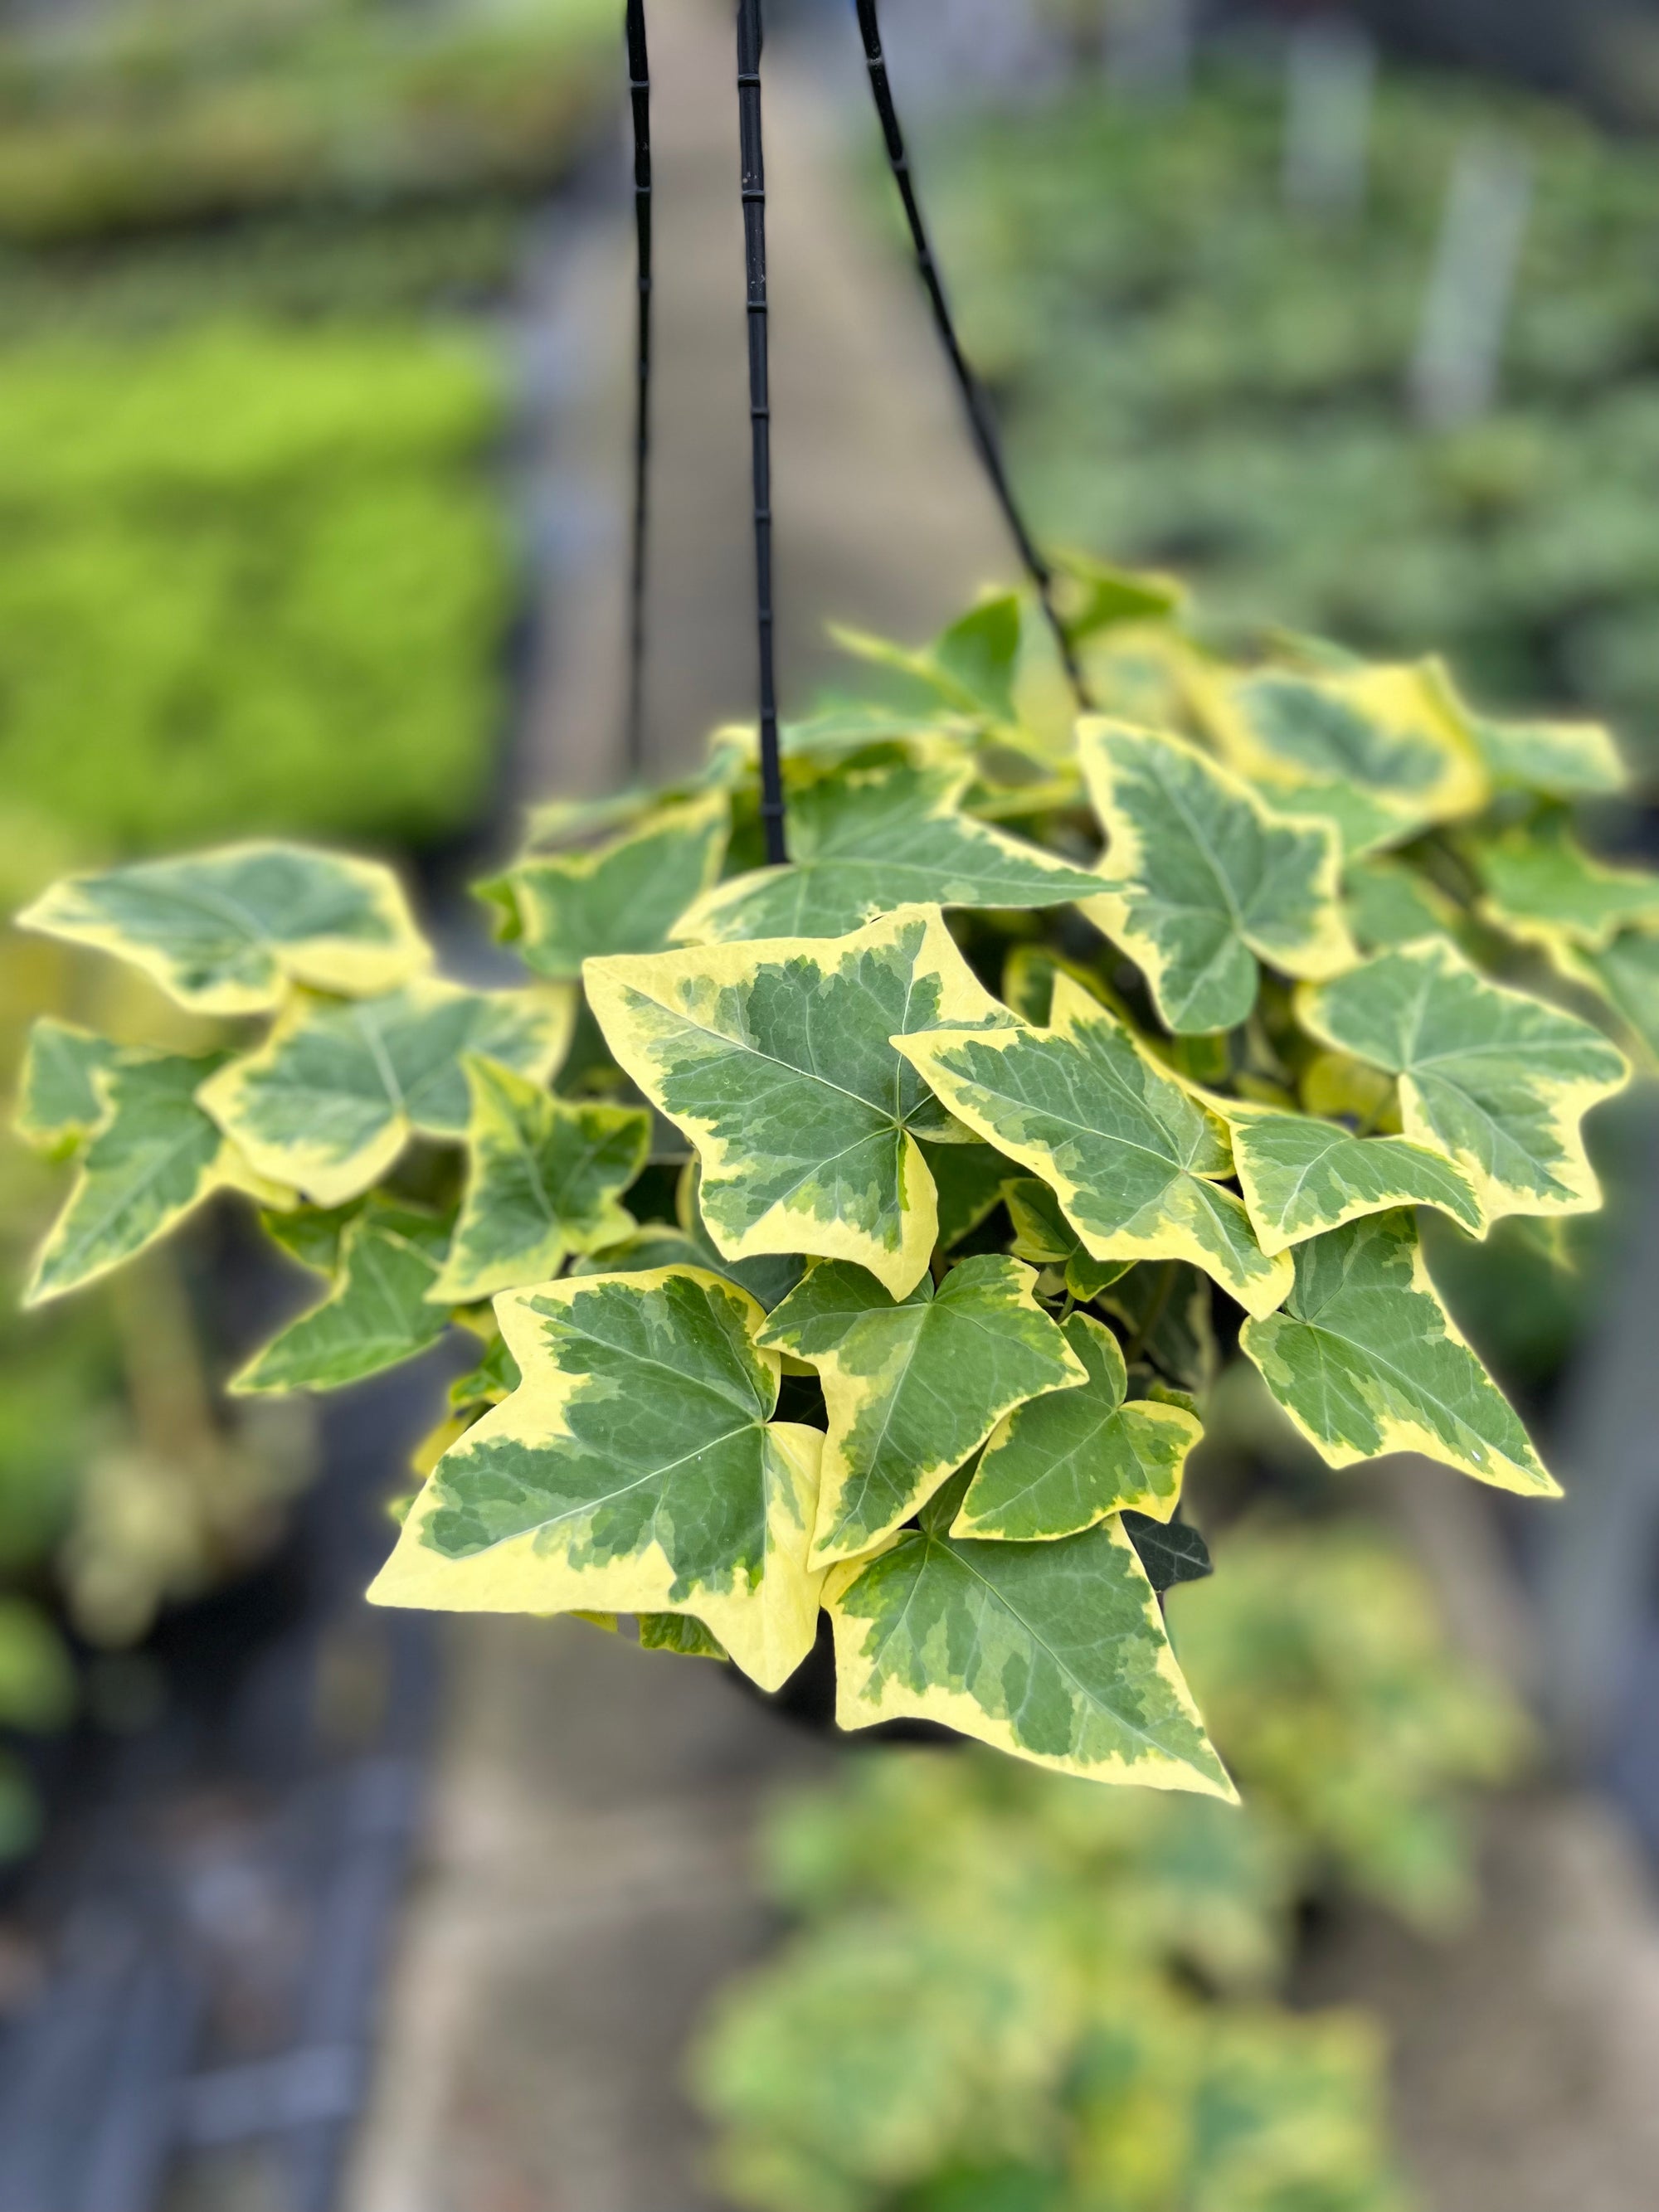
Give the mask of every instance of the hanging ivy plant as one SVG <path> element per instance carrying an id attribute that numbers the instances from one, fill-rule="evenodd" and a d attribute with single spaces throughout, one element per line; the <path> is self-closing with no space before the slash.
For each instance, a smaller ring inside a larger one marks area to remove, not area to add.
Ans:
<path id="1" fill-rule="evenodd" d="M 722 732 L 701 773 L 664 793 L 545 811 L 526 854 L 480 889 L 526 981 L 486 993 L 444 982 L 391 874 L 321 850 L 253 845 L 70 880 L 33 904 L 22 925 L 131 961 L 189 1009 L 224 1019 L 222 1048 L 199 1060 L 139 1050 L 41 1022 L 23 1075 L 19 1128 L 79 1170 L 28 1295 L 57 1298 L 126 1261 L 221 1190 L 248 1194 L 275 1242 L 321 1279 L 317 1303 L 252 1359 L 237 1389 L 331 1389 L 417 1356 L 454 1320 L 481 1340 L 372 1599 L 389 1605 L 636 1618 L 644 1644 L 729 1658 L 768 1689 L 802 1663 L 823 1610 L 833 1620 L 842 1726 L 919 1715 L 1043 1765 L 1097 1778 L 1231 1795 L 1163 1628 L 1161 1589 L 1206 1567 L 1179 1502 L 1220 1339 L 1233 1334 L 1290 1419 L 1334 1467 L 1407 1449 L 1525 1496 L 1556 1492 L 1521 1423 L 1448 1315 L 1422 1262 L 1415 1209 L 1437 1207 L 1475 1236 L 1516 1213 L 1547 1224 L 1599 1204 L 1580 1129 L 1585 1111 L 1659 1052 L 1659 880 L 1602 867 L 1577 845 L 1565 801 L 1620 787 L 1619 757 L 1600 729 L 1492 725 L 1465 706 L 1438 665 L 1371 669 L 1301 645 L 1249 669 L 1210 656 L 1164 582 L 1079 566 L 1064 580 L 1069 641 L 1101 710 L 1068 730 L 1053 640 L 1032 604 L 988 600 L 921 654 L 860 644 L 902 670 L 913 702 L 841 708 L 783 733 L 789 866 L 764 866 L 753 737 Z"/>

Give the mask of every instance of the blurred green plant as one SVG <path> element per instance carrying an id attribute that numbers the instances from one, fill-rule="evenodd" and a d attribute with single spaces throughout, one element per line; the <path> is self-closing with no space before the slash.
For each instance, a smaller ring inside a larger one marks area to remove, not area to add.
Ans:
<path id="1" fill-rule="evenodd" d="M 1387 2150 L 1382 2047 L 1371 2025 L 1346 2014 L 1296 2017 L 1271 2002 L 1292 1957 L 1297 1899 L 1337 1881 L 1433 1929 L 1452 1923 L 1471 1893 L 1467 1792 L 1514 1770 L 1527 1732 L 1508 1697 L 1464 1674 L 1449 1650 L 1419 1569 L 1376 1528 L 1346 1522 L 1303 1528 L 1247 1527 L 1217 1544 L 1217 1578 L 1170 1593 L 1170 1629 L 1244 1795 L 1244 1812 L 1188 1796 L 1100 1790 L 971 1755 L 894 1752 L 848 1762 L 834 1784 L 784 1799 L 767 1824 L 762 1854 L 772 1896 L 804 1923 L 773 1960 L 724 1994 L 695 2053 L 697 2094 L 720 2128 L 720 2177 L 738 2201 L 772 2212 L 1366 2212 L 1406 2202 Z"/>
<path id="2" fill-rule="evenodd" d="M 1178 114 L 1095 89 L 942 128 L 925 151 L 941 245 L 971 352 L 1000 395 L 1017 467 L 1049 533 L 1193 571 L 1223 622 L 1316 629 L 1370 654 L 1444 649 L 1471 683 L 1506 705 L 1575 699 L 1620 724 L 1641 758 L 1656 759 L 1659 685 L 1659 307 L 1650 275 L 1659 241 L 1659 161 L 1645 143 L 1610 143 L 1564 110 L 1490 88 L 1389 75 L 1376 104 L 1364 208 L 1324 219 L 1285 206 L 1282 87 L 1263 73 L 1212 73 Z M 1443 210 L 1460 153 L 1494 132 L 1524 151 L 1532 173 L 1532 211 L 1494 413 L 1438 431 L 1413 422 L 1407 383 Z"/>
<path id="3" fill-rule="evenodd" d="M 499 385 L 483 349 L 454 335 L 400 327 L 307 332 L 230 325 L 178 334 L 137 350 L 47 341 L 0 355 L 0 412 L 8 425 L 0 486 L 0 777 L 10 801 L 74 827 L 82 851 L 119 851 L 217 833 L 281 828 L 420 841 L 470 822 L 482 800 L 503 712 L 501 655 L 512 594 L 505 527 L 482 461 L 501 418 Z"/>
<path id="4" fill-rule="evenodd" d="M 617 25 L 608 0 L 514 0 L 413 8 L 386 0 L 121 0 L 115 6 L 12 25 L 0 44 L 0 238 L 32 246 L 166 228 L 295 207 L 387 205 L 464 191 L 542 189 L 565 167 L 586 136 L 614 74 Z"/>
<path id="5" fill-rule="evenodd" d="M 46 252 L 0 247 L 0 325 L 10 343 L 40 336 L 123 344 L 187 324 L 232 319 L 378 325 L 392 318 L 494 308 L 510 293 L 523 258 L 526 214 L 521 202 L 497 194 L 401 209 L 280 214 L 231 226 L 208 226 L 113 243 Z"/>

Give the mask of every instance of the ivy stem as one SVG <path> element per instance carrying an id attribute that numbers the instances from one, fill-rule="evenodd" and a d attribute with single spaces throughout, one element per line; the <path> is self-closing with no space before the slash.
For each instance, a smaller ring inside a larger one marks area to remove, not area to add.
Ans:
<path id="1" fill-rule="evenodd" d="M 641 781 L 644 769 L 645 610 L 647 556 L 653 318 L 653 177 L 650 128 L 650 82 L 645 0 L 627 0 L 625 26 L 633 140 L 637 296 L 635 423 L 629 590 L 629 636 L 626 732 L 627 763 L 632 781 Z"/>
<path id="2" fill-rule="evenodd" d="M 933 253 L 892 94 L 880 32 L 878 0 L 856 0 L 856 10 L 872 90 L 884 141 L 890 169 L 902 202 L 910 234 L 917 270 L 927 295 L 938 336 L 959 392 L 972 443 L 1037 595 L 1079 712 L 1093 705 L 1071 636 L 1055 604 L 1053 571 L 1030 532 L 1008 476 L 995 422 L 986 393 L 965 357 Z"/>
<path id="3" fill-rule="evenodd" d="M 787 864 L 787 854 L 777 721 L 773 592 L 768 291 L 761 69 L 763 32 L 761 0 L 737 0 L 737 77 L 747 296 L 749 380 L 759 688 L 761 817 L 768 865 Z"/>

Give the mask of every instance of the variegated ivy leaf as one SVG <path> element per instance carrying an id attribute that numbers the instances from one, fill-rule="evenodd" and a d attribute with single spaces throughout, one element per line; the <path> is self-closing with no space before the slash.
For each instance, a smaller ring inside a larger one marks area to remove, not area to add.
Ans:
<path id="1" fill-rule="evenodd" d="M 196 1057 L 125 1049 L 94 1078 L 105 1107 L 100 1127 L 83 1155 L 70 1198 L 39 1255 L 23 1303 L 32 1306 L 68 1292 L 112 1269 L 162 1235 L 216 1189 L 234 1187 L 263 1197 L 279 1196 L 253 1174 L 244 1155 L 196 1102 L 199 1087 L 224 1061 L 225 1054 Z"/>
<path id="2" fill-rule="evenodd" d="M 338 1207 L 321 1208 L 301 1203 L 281 1210 L 263 1212 L 260 1218 L 263 1231 L 293 1259 L 313 1272 L 331 1277 L 338 1272 L 341 1249 L 346 1230 L 363 1215 L 366 1202 L 361 1199 Z M 377 1195 L 372 1194 L 368 1204 L 378 1203 Z"/>
<path id="3" fill-rule="evenodd" d="M 586 1277 L 500 1296 L 495 1312 L 523 1382 L 446 1454 L 410 1515 L 392 1558 L 368 1594 L 374 1602 L 453 1610 L 690 1613 L 763 1687 L 779 1687 L 812 1646 L 821 1577 L 806 1567 L 823 1439 L 818 1431 L 770 1420 L 778 1389 L 778 1357 L 755 1346 L 761 1310 L 738 1287 L 703 1271 L 670 1268 L 643 1275 Z"/>
<path id="4" fill-rule="evenodd" d="M 1097 1302 L 1124 1325 L 1129 1361 L 1149 1364 L 1184 1389 L 1201 1396 L 1213 1384 L 1219 1364 L 1209 1285 L 1201 1272 L 1182 1261 L 1148 1261 L 1133 1267 L 1100 1293 Z"/>
<path id="5" fill-rule="evenodd" d="M 1082 641 L 1124 626 L 1173 620 L 1181 615 L 1189 595 L 1180 579 L 1159 572 L 1131 570 L 1070 550 L 1055 557 L 1058 604 L 1067 630 L 1074 641 Z"/>
<path id="6" fill-rule="evenodd" d="M 1050 1542 L 1015 1544 L 956 1538 L 948 1533 L 967 1480 L 959 1476 L 924 1508 L 919 1527 L 899 1533 L 872 1559 L 832 1569 L 823 1594 L 836 1631 L 838 1726 L 851 1730 L 905 1716 L 930 1720 L 1042 1766 L 1097 1781 L 1190 1790 L 1231 1800 L 1236 1795 L 1210 1743 L 1170 1649 L 1157 1601 L 1136 1553 L 1115 1516 L 1082 1534 Z"/>
<path id="7" fill-rule="evenodd" d="M 1477 1236 L 1485 1230 L 1483 1211 L 1467 1180 L 1443 1153 L 1399 1135 L 1357 1136 L 1339 1124 L 1300 1115 L 1263 1112 L 1231 1115 L 1233 1157 L 1248 1211 L 1264 1251 L 1275 1254 L 1358 1217 L 1415 1204 L 1436 1205 Z"/>
<path id="8" fill-rule="evenodd" d="M 974 719 L 1009 725 L 1016 720 L 1013 686 L 1020 654 L 1021 610 L 1018 595 L 1008 592 L 988 596 L 942 633 L 930 646 L 916 651 L 870 634 L 832 624 L 830 635 L 843 649 L 864 660 L 902 672 L 926 687 L 945 708 Z"/>
<path id="9" fill-rule="evenodd" d="M 1604 948 L 1591 951 L 1564 946 L 1555 950 L 1559 966 L 1598 994 L 1613 1010 L 1630 1036 L 1644 1063 L 1650 1070 L 1659 1066 L 1659 933 L 1622 933 Z"/>
<path id="10" fill-rule="evenodd" d="M 1256 1000 L 1260 959 L 1297 976 L 1324 978 L 1353 964 L 1359 957 L 1348 938 L 1338 905 L 1340 854 L 1334 833 L 1325 824 L 1278 820 L 1247 786 L 1192 746 L 1172 738 L 1118 723 L 1085 720 L 1078 740 L 1091 798 L 1109 838 L 1101 869 L 1108 887 L 1082 910 L 1142 968 L 1164 1022 L 1178 1034 L 1229 1029 L 1245 1019 Z"/>
<path id="11" fill-rule="evenodd" d="M 1246 1323 L 1239 1341 L 1297 1426 L 1332 1466 L 1341 1467 L 1396 1451 L 1417 1451 L 1501 1488 L 1535 1496 L 1559 1493 L 1536 1456 L 1524 1429 L 1445 1311 L 1422 1262 L 1414 1221 L 1407 1212 L 1371 1216 L 1315 1238 L 1296 1249 L 1296 1285 L 1282 1313 Z"/>
<path id="12" fill-rule="evenodd" d="M 1381 951 L 1453 930 L 1460 920 L 1459 910 L 1417 871 L 1398 860 L 1379 859 L 1351 862 L 1343 873 L 1344 908 L 1354 939 L 1368 951 Z"/>
<path id="13" fill-rule="evenodd" d="M 904 903 L 1019 908 L 1048 907 L 1089 895 L 1097 881 L 1091 874 L 974 819 L 960 807 L 970 770 L 898 763 L 826 776 L 795 793 L 789 804 L 789 866 L 757 869 L 720 884 L 681 918 L 673 934 L 685 943 L 840 936 Z"/>
<path id="14" fill-rule="evenodd" d="M 464 1063 L 471 1103 L 467 1130 L 468 1178 L 465 1194 L 445 1265 L 427 1294 L 436 1303 L 452 1306 L 479 1302 L 499 1291 L 551 1279 L 570 1252 L 594 1253 L 629 1236 L 635 1224 L 619 1200 L 645 1166 L 651 1138 L 651 1116 L 641 1109 L 556 1099 L 538 1085 L 489 1060 L 469 1055 Z"/>
<path id="15" fill-rule="evenodd" d="M 1062 1211 L 1054 1191 L 1037 1178 L 1023 1176 L 1006 1189 L 1006 1203 L 1014 1235 L 1012 1249 L 1015 1256 L 1041 1267 L 1057 1267 L 1063 1272 L 1066 1290 L 1078 1301 L 1087 1304 L 1135 1264 L 1123 1260 L 1103 1261 L 1093 1259 Z"/>
<path id="16" fill-rule="evenodd" d="M 973 977 L 935 908 L 908 908 L 839 939 L 783 939 L 588 963 L 584 976 L 589 1001 L 614 1056 L 656 1106 L 692 1139 L 702 1162 L 702 1213 L 719 1249 L 732 1260 L 781 1252 L 848 1259 L 872 1270 L 896 1297 L 907 1295 L 924 1273 L 938 1233 L 936 1194 L 916 1139 L 948 1134 L 948 1118 L 890 1040 L 943 1023 L 969 1025 L 1012 1018 Z"/>
<path id="17" fill-rule="evenodd" d="M 704 1657 L 724 1662 L 730 1656 L 720 1642 L 702 1624 L 690 1615 L 671 1613 L 641 1613 L 637 1617 L 638 1641 L 640 1649 L 667 1650 L 678 1656 Z"/>
<path id="18" fill-rule="evenodd" d="M 96 1079 L 100 1073 L 114 1066 L 120 1050 L 108 1040 L 49 1017 L 40 1017 L 33 1024 L 21 1074 L 13 1127 L 26 1143 L 51 1158 L 64 1158 L 96 1131 L 107 1109 Z"/>
<path id="19" fill-rule="evenodd" d="M 1201 1422 L 1182 1407 L 1148 1400 L 1127 1404 L 1127 1375 L 1121 1351 L 1110 1331 L 1090 1316 L 1074 1312 L 1060 1327 L 1086 1373 L 1086 1381 L 1026 1402 L 1000 1422 L 987 1444 L 951 1531 L 953 1535 L 1023 1541 L 1058 1539 L 1090 1528 L 1109 1515 L 1131 1509 L 1159 1522 L 1169 1520 L 1178 1501 L 1187 1456 L 1203 1435 Z"/>
<path id="20" fill-rule="evenodd" d="M 278 1006 L 293 983 L 353 997 L 387 992 L 430 966 L 431 951 L 414 925 L 396 877 L 384 866 L 295 844 L 263 842 L 233 846 L 181 859 L 143 862 L 57 884 L 19 918 L 21 926 L 112 953 L 144 970 L 179 1002 L 203 1014 L 228 1016 L 263 1012 Z"/>
<path id="21" fill-rule="evenodd" d="M 1226 1124 L 1141 1052 L 1127 1028 L 1063 974 L 1055 978 L 1051 1029 L 1036 1030 L 1022 1024 L 978 1032 L 940 1029 L 895 1039 L 900 1049 L 959 1120 L 1048 1183 L 1090 1255 L 1097 1259 L 1187 1258 L 1205 1269 L 1250 1312 L 1268 1313 L 1283 1299 L 1291 1280 L 1288 1261 L 1263 1255 L 1240 1199 L 1218 1183 L 1234 1171 Z"/>
<path id="22" fill-rule="evenodd" d="M 729 833 L 729 800 L 716 792 L 661 811 L 592 851 L 524 859 L 484 890 L 487 895 L 505 894 L 516 915 L 520 950 L 528 966 L 558 981 L 575 981 L 588 957 L 653 951 L 667 943 L 677 919 L 717 880 Z"/>
<path id="23" fill-rule="evenodd" d="M 1490 795 L 1491 781 L 1460 704 L 1438 663 L 1318 671 L 1265 670 L 1243 677 L 1212 678 L 1200 688 L 1199 704 L 1207 726 L 1237 769 L 1291 810 L 1334 822 L 1351 856 L 1398 840 L 1428 824 L 1480 811 Z"/>
<path id="24" fill-rule="evenodd" d="M 323 1301 L 293 1321 L 235 1376 L 230 1388 L 238 1394 L 252 1395 L 338 1389 L 411 1359 L 437 1340 L 449 1326 L 449 1316 L 428 1302 L 448 1240 L 448 1224 L 410 1209 L 374 1206 L 348 1224 L 340 1239 L 337 1281 Z"/>
<path id="25" fill-rule="evenodd" d="M 1630 1072 L 1623 1056 L 1595 1028 L 1526 994 L 1492 984 L 1444 943 L 1431 942 L 1382 954 L 1334 982 L 1304 991 L 1300 1008 L 1304 1024 L 1316 1037 L 1398 1078 L 1403 1133 L 1452 1161 L 1465 1176 L 1486 1222 L 1512 1213 L 1572 1213 L 1595 1210 L 1601 1198 L 1578 1125 L 1589 1107 L 1622 1087 Z"/>
<path id="26" fill-rule="evenodd" d="M 1629 776 L 1614 740 L 1603 726 L 1585 723 L 1523 723 L 1498 721 L 1468 713 L 1468 726 L 1496 785 L 1565 799 L 1615 793 L 1627 788 Z"/>
<path id="27" fill-rule="evenodd" d="M 861 1553 L 900 1525 L 983 1443 L 1002 1416 L 1028 1399 L 1085 1379 L 1086 1371 L 1053 1321 L 1035 1304 L 1031 1270 L 1003 1255 L 981 1254 L 950 1270 L 937 1291 L 926 1274 L 907 1299 L 896 1303 L 866 1270 L 842 1262 L 822 1263 L 772 1314 L 759 1340 L 816 1366 L 830 1416 L 812 1561 L 823 1565 Z"/>
<path id="28" fill-rule="evenodd" d="M 1521 939 L 1550 946 L 1561 939 L 1592 950 L 1604 949 L 1624 928 L 1659 929 L 1659 875 L 1611 866 L 1590 858 L 1573 839 L 1564 822 L 1544 827 L 1536 824 L 1513 830 L 1474 848 L 1474 857 L 1486 892 L 1480 908 L 1483 917 Z"/>
<path id="29" fill-rule="evenodd" d="M 414 1133 L 456 1141 L 465 1133 L 469 1101 L 462 1060 L 467 1054 L 484 1055 L 527 1076 L 545 1079 L 558 1064 L 568 1042 L 574 1012 L 568 995 L 532 991 L 478 993 L 424 980 L 382 998 L 351 1004 L 300 995 L 285 1009 L 261 1049 L 227 1068 L 204 1089 L 203 1103 L 262 1173 L 301 1189 L 322 1206 L 341 1204 L 372 1186 L 390 1169 Z"/>

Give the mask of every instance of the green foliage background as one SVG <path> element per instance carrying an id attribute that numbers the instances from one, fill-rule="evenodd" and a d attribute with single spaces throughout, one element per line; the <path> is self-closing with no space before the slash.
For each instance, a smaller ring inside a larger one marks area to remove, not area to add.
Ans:
<path id="1" fill-rule="evenodd" d="M 848 1759 L 835 1781 L 780 1800 L 762 1836 L 767 1886 L 799 1925 L 775 1956 L 721 1994 L 695 2054 L 694 2083 L 717 2131 L 717 2167 L 728 2191 L 764 2212 L 1380 2212 L 1408 2202 L 1389 2151 L 1383 2051 L 1374 2030 L 1355 2014 L 1292 2014 L 1275 2002 L 1292 1956 L 1297 1900 L 1358 1890 L 1425 1931 L 1453 1925 L 1473 1896 L 1468 1792 L 1514 1768 L 1526 1731 L 1506 1696 L 1468 1674 L 1449 1650 L 1420 1570 L 1374 1525 L 1342 1520 L 1300 1528 L 1258 1520 L 1218 1543 L 1216 1581 L 1174 1593 L 1170 1612 L 1177 1648 L 1245 1791 L 1243 1812 L 1187 1798 L 1092 1790 L 971 1754 L 892 1750 Z"/>
<path id="2" fill-rule="evenodd" d="M 0 354 L 0 416 L 9 426 L 0 473 L 0 775 L 12 800 L 76 824 L 95 850 L 146 848 L 167 840 L 291 827 L 420 841 L 477 811 L 504 710 L 500 654 L 512 593 L 506 526 L 483 462 L 501 412 L 498 376 L 481 346 L 458 336 L 399 329 L 304 331 L 241 325 L 182 331 L 131 352 L 49 340 Z"/>
<path id="3" fill-rule="evenodd" d="M 1352 219 L 1303 216 L 1285 207 L 1283 80 L 1267 70 L 1208 74 L 1179 111 L 1089 90 L 930 133 L 923 172 L 970 352 L 999 394 L 1018 474 L 1048 534 L 1194 573 L 1218 617 L 1316 630 L 1367 653 L 1445 650 L 1478 694 L 1508 706 L 1577 702 L 1617 722 L 1638 758 L 1659 758 L 1659 310 L 1650 275 L 1659 243 L 1659 157 L 1641 143 L 1610 143 L 1567 112 L 1490 88 L 1389 74 L 1379 87 L 1365 209 Z M 1533 207 L 1495 413 L 1441 433 L 1413 428 L 1405 386 L 1442 212 L 1459 150 L 1493 133 L 1519 145 L 1533 165 Z"/>

